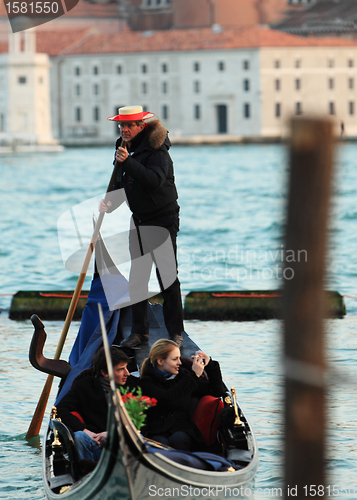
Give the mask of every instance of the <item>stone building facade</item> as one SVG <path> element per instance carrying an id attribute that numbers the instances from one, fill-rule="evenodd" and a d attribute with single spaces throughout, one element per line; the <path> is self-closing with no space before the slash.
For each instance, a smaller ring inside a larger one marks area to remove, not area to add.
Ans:
<path id="1" fill-rule="evenodd" d="M 106 35 L 94 35 L 61 56 L 52 58 L 53 89 L 52 94 L 53 114 L 57 119 L 57 134 L 65 144 L 78 143 L 110 143 L 118 132 L 114 124 L 107 121 L 107 117 L 117 113 L 118 107 L 130 104 L 142 104 L 145 109 L 155 112 L 176 140 L 191 140 L 195 137 L 205 137 L 238 140 L 278 139 L 287 135 L 289 117 L 293 115 L 315 113 L 333 117 L 337 123 L 344 122 L 346 136 L 357 136 L 355 108 L 357 101 L 357 45 L 352 41 L 340 39 L 307 39 L 260 27 L 243 30 L 173 30 L 151 33 L 127 33 L 113 38 Z"/>
<path id="2" fill-rule="evenodd" d="M 287 135 L 289 121 L 292 116 L 301 115 L 317 115 L 328 116 L 335 120 L 337 136 L 340 132 L 342 122 L 345 130 L 345 136 L 357 138 L 357 45 L 338 45 L 338 39 L 335 46 L 318 45 L 318 40 L 313 41 L 317 44 L 313 46 L 279 47 L 263 47 L 260 52 L 260 79 L 262 91 L 261 110 L 261 137 L 283 137 Z"/>
<path id="3" fill-rule="evenodd" d="M 156 114 L 169 131 L 173 140 L 185 142 L 205 141 L 276 140 L 287 136 L 289 118 L 294 115 L 314 113 L 334 118 L 338 127 L 343 121 L 346 137 L 357 137 L 356 117 L 357 89 L 357 46 L 354 41 L 337 38 L 310 38 L 300 37 L 261 27 L 250 28 L 245 30 L 213 27 L 190 30 L 171 30 L 151 32 L 126 32 L 115 34 L 94 33 L 90 31 L 37 33 L 37 46 L 50 57 L 51 114 L 54 134 L 63 144 L 72 145 L 112 144 L 118 133 L 117 125 L 108 121 L 107 117 L 116 114 L 120 106 L 139 104 Z"/>
<path id="4" fill-rule="evenodd" d="M 25 144 L 36 146 L 46 145 L 54 147 L 57 143 L 52 136 L 51 119 L 50 82 L 49 72 L 50 64 L 48 55 L 44 53 L 36 53 L 36 47 L 35 30 L 31 29 L 22 33 L 10 34 L 8 51 L 0 55 L 0 130 L 5 133 L 0 138 L 2 142 Z"/>

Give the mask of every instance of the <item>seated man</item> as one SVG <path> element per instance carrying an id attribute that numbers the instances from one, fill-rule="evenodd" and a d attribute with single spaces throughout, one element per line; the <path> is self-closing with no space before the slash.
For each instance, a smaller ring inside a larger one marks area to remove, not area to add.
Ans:
<path id="1" fill-rule="evenodd" d="M 107 435 L 106 429 L 108 412 L 108 403 L 110 399 L 110 386 L 104 350 L 103 346 L 93 357 L 93 370 L 83 372 L 75 379 L 71 388 L 57 406 L 57 416 L 61 418 L 62 422 L 74 432 L 74 438 L 79 459 L 90 459 L 98 462 L 101 452 L 101 446 Z M 124 352 L 113 345 L 110 349 L 114 374 L 114 379 L 117 387 L 122 386 L 131 390 L 137 386 L 138 378 L 131 375 L 127 369 L 129 358 Z M 72 413 L 78 413 L 84 422 Z"/>

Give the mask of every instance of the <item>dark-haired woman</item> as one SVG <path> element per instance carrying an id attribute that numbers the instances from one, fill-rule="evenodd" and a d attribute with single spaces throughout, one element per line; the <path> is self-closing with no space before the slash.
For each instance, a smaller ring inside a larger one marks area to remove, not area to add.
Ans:
<path id="1" fill-rule="evenodd" d="M 189 369 L 182 366 L 179 347 L 173 340 L 161 339 L 153 344 L 148 358 L 144 361 L 141 369 L 140 384 L 144 395 L 157 399 L 157 405 L 148 410 L 145 434 L 148 437 L 177 449 L 184 450 L 200 449 L 204 444 L 200 431 L 190 419 L 199 400 L 202 396 L 209 395 L 219 397 L 225 394 L 225 390 L 218 361 L 214 361 L 206 354 L 198 350 L 193 357 L 192 365 Z M 209 380 L 202 376 L 205 370 Z"/>

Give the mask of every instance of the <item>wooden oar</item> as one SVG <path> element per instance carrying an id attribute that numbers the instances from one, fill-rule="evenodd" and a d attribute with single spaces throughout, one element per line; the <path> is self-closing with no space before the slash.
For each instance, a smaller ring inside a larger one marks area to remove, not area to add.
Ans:
<path id="1" fill-rule="evenodd" d="M 54 358 L 55 359 L 59 359 L 61 355 L 68 331 L 75 311 L 90 262 L 104 217 L 104 213 L 100 213 L 96 224 L 93 233 L 77 283 L 68 311 L 61 335 Z M 51 389 L 53 381 L 53 375 L 49 375 L 45 384 L 35 411 L 30 425 L 26 435 L 26 439 L 29 439 L 39 434 Z M 115 180 L 120 163 L 116 161 L 113 171 L 106 193 L 104 200 L 107 201 L 111 190 Z M 122 141 L 121 147 L 126 147 L 126 142 Z"/>

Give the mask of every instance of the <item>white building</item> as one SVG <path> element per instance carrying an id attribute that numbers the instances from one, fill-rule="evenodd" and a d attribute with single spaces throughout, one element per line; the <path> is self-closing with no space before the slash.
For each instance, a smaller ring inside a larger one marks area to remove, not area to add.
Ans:
<path id="1" fill-rule="evenodd" d="M 276 140 L 286 136 L 289 116 L 296 114 L 315 113 L 323 115 L 334 115 L 338 124 L 345 122 L 345 136 L 357 137 L 355 122 L 355 103 L 357 99 L 357 47 L 355 41 L 341 39 L 304 38 L 261 27 L 256 27 L 245 30 L 213 28 L 143 32 L 100 33 L 86 30 L 54 33 L 38 32 L 37 40 L 42 52 L 47 52 L 51 59 L 51 104 L 54 135 L 64 144 L 112 144 L 118 133 L 117 125 L 107 121 L 107 117 L 116 114 L 120 106 L 138 104 L 155 113 L 170 132 L 170 137 L 177 141 L 205 141 Z"/>
<path id="2" fill-rule="evenodd" d="M 58 143 L 52 136 L 51 123 L 51 109 L 49 85 L 49 72 L 50 64 L 48 55 L 36 53 L 36 46 L 35 31 L 31 29 L 24 32 L 9 35 L 8 53 L 0 55 L 0 140 L 10 146 L 15 146 L 18 151 L 21 145 L 31 146 L 38 150 L 45 146 L 56 147 Z"/>
<path id="3" fill-rule="evenodd" d="M 66 56 L 61 65 L 60 78 L 63 107 L 61 128 L 63 140 L 68 143 L 80 136 L 90 142 L 94 137 L 101 142 L 112 141 L 118 131 L 114 124 L 107 121 L 107 117 L 117 113 L 119 107 L 132 103 L 142 104 L 145 109 L 155 112 L 168 129 L 172 137 L 225 134 L 239 136 L 258 137 L 261 129 L 260 119 L 259 56 L 258 50 L 247 50 L 235 51 L 218 50 L 214 51 L 158 51 L 141 53 L 97 54 L 79 54 Z"/>

